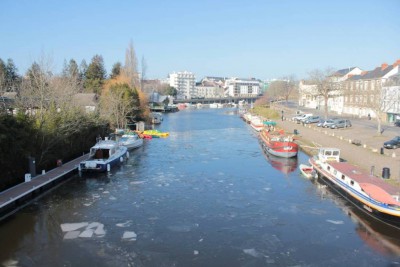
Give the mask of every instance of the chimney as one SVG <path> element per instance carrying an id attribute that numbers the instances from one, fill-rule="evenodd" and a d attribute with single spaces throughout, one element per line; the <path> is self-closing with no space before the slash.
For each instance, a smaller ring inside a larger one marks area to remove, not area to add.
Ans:
<path id="1" fill-rule="evenodd" d="M 397 60 L 397 61 L 393 63 L 393 67 L 397 67 L 396 66 L 400 65 L 400 59 Z"/>
<path id="2" fill-rule="evenodd" d="M 388 67 L 388 64 L 387 63 L 383 63 L 381 66 L 381 70 L 383 71 L 384 70 Z"/>

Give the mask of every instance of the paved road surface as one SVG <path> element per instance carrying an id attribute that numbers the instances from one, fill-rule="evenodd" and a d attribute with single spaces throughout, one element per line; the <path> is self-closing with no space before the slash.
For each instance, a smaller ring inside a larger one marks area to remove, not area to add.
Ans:
<path id="1" fill-rule="evenodd" d="M 359 123 L 359 120 L 354 120 L 353 127 L 342 129 L 329 129 L 317 127 L 316 125 L 306 126 L 296 123 L 288 119 L 289 120 L 279 121 L 277 125 L 292 133 L 296 128 L 299 133 L 299 138 L 303 139 L 316 146 L 331 147 L 336 147 L 341 149 L 341 157 L 354 164 L 364 169 L 369 172 L 371 171 L 371 166 L 374 166 L 374 174 L 378 176 L 382 176 L 382 168 L 386 167 L 390 168 L 391 179 L 400 183 L 400 149 L 392 150 L 383 149 L 384 153 L 380 155 L 383 142 L 388 140 L 399 134 L 397 128 L 389 125 L 384 125 L 385 130 L 382 135 L 377 134 L 376 127 L 373 126 L 373 122 L 369 121 L 366 123 Z M 295 114 L 295 109 L 289 109 L 285 107 L 284 112 L 286 118 L 292 118 Z M 354 145 L 349 141 L 357 139 L 361 142 L 361 146 Z"/>

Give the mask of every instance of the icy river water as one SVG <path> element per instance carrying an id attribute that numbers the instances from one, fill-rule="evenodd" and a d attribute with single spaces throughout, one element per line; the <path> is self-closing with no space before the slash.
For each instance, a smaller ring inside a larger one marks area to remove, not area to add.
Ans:
<path id="1" fill-rule="evenodd" d="M 262 152 L 255 132 L 239 118 L 234 109 L 204 109 L 200 110 L 187 110 L 164 115 L 164 121 L 158 129 L 171 132 L 168 138 L 146 140 L 144 146 L 131 152 L 128 162 L 106 174 L 75 176 L 34 201 L 0 224 L 0 263 L 4 266 L 359 266 L 398 266 L 400 261 L 400 234 L 370 222 L 340 197 L 331 193 L 325 186 L 302 177 L 297 168 L 298 164 L 307 162 L 308 157 L 301 152 L 297 159 L 285 160 L 270 157 Z"/>

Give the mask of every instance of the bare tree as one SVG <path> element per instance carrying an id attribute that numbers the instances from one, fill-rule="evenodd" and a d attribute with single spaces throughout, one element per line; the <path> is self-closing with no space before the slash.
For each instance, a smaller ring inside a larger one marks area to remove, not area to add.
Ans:
<path id="1" fill-rule="evenodd" d="M 142 91 L 143 89 L 144 84 L 143 84 L 146 78 L 147 70 L 147 64 L 145 60 L 144 56 L 142 56 L 141 65 L 141 77 L 140 81 L 141 89 Z"/>
<path id="2" fill-rule="evenodd" d="M 315 85 L 317 95 L 323 98 L 324 102 L 324 110 L 325 118 L 329 117 L 328 116 L 328 100 L 331 98 L 335 97 L 339 91 L 339 85 L 332 77 L 335 71 L 333 68 L 326 68 L 325 70 L 321 70 L 317 69 L 310 72 L 309 75 L 309 79 L 312 84 Z"/>
<path id="3" fill-rule="evenodd" d="M 139 78 L 136 53 L 134 48 L 133 45 L 132 40 L 129 44 L 128 48 L 126 49 L 125 58 L 125 64 L 123 68 L 123 72 L 126 77 L 128 77 L 129 81 L 129 86 L 138 90 L 140 90 L 140 82 Z"/>
<path id="4" fill-rule="evenodd" d="M 27 72 L 21 86 L 19 107 L 23 110 L 30 112 L 30 115 L 35 117 L 36 125 L 38 132 L 35 140 L 39 148 L 39 154 L 37 160 L 38 164 L 42 163 L 48 154 L 54 152 L 53 150 L 66 138 L 80 129 L 79 119 L 74 119 L 77 114 L 71 97 L 80 90 L 79 75 L 68 77 L 57 76 L 53 74 L 52 67 L 52 60 L 49 56 L 42 55 L 36 63 L 35 61 Z"/>

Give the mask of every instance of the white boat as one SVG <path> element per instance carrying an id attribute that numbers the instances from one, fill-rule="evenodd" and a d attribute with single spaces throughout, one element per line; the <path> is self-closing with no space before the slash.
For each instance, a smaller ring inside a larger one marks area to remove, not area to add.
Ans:
<path id="1" fill-rule="evenodd" d="M 121 146 L 125 146 L 128 150 L 137 148 L 143 145 L 143 139 L 138 136 L 139 135 L 134 132 L 133 132 L 122 135 L 119 139 L 117 143 Z"/>
<path id="2" fill-rule="evenodd" d="M 312 166 L 311 166 L 304 164 L 300 164 L 299 167 L 299 169 L 302 175 L 307 178 L 310 179 L 314 177 L 316 173 L 315 172 Z"/>
<path id="3" fill-rule="evenodd" d="M 382 179 L 373 175 L 369 174 L 361 169 L 347 162 L 340 161 L 340 150 L 335 148 L 320 148 L 317 156 L 310 158 L 309 161 L 311 165 L 317 173 L 318 177 L 338 193 L 344 197 L 357 207 L 368 215 L 395 228 L 400 229 L 400 213 L 399 190 Z"/>
<path id="4" fill-rule="evenodd" d="M 213 108 L 218 108 L 218 104 L 216 103 L 212 103 L 208 105 L 210 106 L 208 107 Z"/>
<path id="5" fill-rule="evenodd" d="M 87 160 L 83 161 L 79 164 L 79 169 L 82 171 L 87 171 L 102 172 L 109 171 L 113 167 L 117 165 L 124 160 L 127 156 L 127 148 L 119 145 L 116 141 L 110 140 L 101 140 L 95 144 L 90 150 L 89 156 Z"/>
<path id="6" fill-rule="evenodd" d="M 253 115 L 251 113 L 247 112 L 243 114 L 243 118 L 246 123 L 250 123 L 253 117 Z"/>
<path id="7" fill-rule="evenodd" d="M 250 121 L 250 124 L 253 129 L 259 132 L 260 131 L 264 128 L 263 120 L 260 118 L 256 116 L 253 116 Z"/>
<path id="8" fill-rule="evenodd" d="M 161 113 L 157 112 L 153 112 L 151 113 L 150 114 L 151 123 L 153 124 L 160 124 L 163 120 L 163 115 Z"/>

